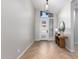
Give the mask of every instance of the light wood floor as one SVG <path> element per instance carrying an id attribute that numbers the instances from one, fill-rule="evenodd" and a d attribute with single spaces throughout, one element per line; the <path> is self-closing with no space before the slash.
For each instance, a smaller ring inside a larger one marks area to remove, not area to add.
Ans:
<path id="1" fill-rule="evenodd" d="M 63 48 L 58 47 L 54 42 L 50 41 L 37 41 L 39 42 L 34 42 L 34 43 L 25 53 L 21 58 L 22 59 L 77 59 L 77 55 L 74 51 L 74 53 L 70 53 L 70 52 Z"/>

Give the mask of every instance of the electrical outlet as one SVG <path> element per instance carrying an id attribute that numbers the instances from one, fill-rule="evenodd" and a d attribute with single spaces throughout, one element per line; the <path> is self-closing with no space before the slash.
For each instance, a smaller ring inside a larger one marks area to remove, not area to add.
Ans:
<path id="1" fill-rule="evenodd" d="M 20 49 L 17 49 L 17 52 L 20 53 Z"/>

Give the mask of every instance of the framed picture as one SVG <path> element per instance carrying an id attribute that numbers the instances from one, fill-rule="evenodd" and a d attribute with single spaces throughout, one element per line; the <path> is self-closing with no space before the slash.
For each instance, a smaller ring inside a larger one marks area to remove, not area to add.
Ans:
<path id="1" fill-rule="evenodd" d="M 46 24 L 46 21 L 42 21 L 42 24 Z"/>

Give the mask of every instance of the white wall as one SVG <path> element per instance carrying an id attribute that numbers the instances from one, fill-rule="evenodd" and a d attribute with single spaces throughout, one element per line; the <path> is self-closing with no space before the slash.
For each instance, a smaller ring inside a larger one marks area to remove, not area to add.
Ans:
<path id="1" fill-rule="evenodd" d="M 66 48 L 71 51 L 73 51 L 73 39 L 71 37 L 71 2 L 68 2 L 62 9 L 59 14 L 58 17 L 58 23 L 61 23 L 59 22 L 63 20 L 65 22 L 65 26 L 66 26 L 64 34 L 69 37 L 67 38 L 69 39 L 65 39 Z"/>
<path id="2" fill-rule="evenodd" d="M 58 21 L 57 14 L 55 12 L 53 19 L 53 31 L 54 29 L 53 34 L 53 40 L 55 40 L 55 31 L 57 30 L 54 30 L 58 27 L 57 24 L 58 26 Z"/>
<path id="3" fill-rule="evenodd" d="M 40 38 L 40 11 L 37 11 L 36 9 L 35 16 L 35 40 L 39 40 Z"/>
<path id="4" fill-rule="evenodd" d="M 1 34 L 1 47 L 2 51 L 1 49 L 2 54 L 2 58 L 0 59 L 16 59 L 27 46 L 28 48 L 29 43 L 30 45 L 34 38 L 34 10 L 33 6 L 31 2 L 31 0 L 2 0 L 2 7 L 1 11 L 2 9 L 1 13 L 2 11 L 1 15 L 2 19 L 1 20 L 1 31 L 2 29 Z M 17 50 L 18 49 L 21 51 L 17 52 Z"/>

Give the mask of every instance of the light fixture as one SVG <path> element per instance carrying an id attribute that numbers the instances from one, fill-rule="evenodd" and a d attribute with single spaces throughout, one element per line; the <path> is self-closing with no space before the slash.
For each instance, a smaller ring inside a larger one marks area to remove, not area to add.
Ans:
<path id="1" fill-rule="evenodd" d="M 48 4 L 46 4 L 46 10 L 48 10 Z"/>
<path id="2" fill-rule="evenodd" d="M 46 0 L 45 10 L 48 11 L 48 0 Z"/>

